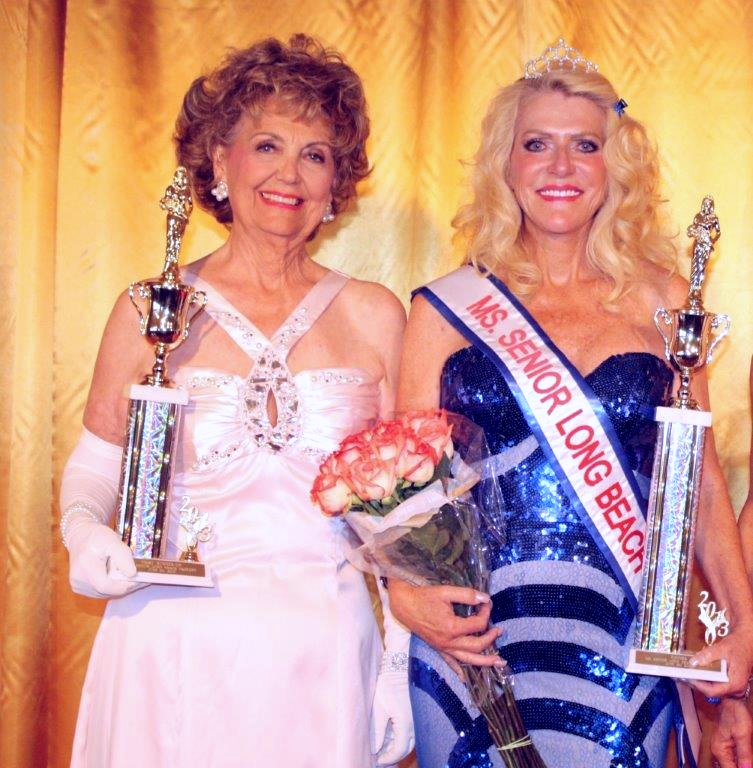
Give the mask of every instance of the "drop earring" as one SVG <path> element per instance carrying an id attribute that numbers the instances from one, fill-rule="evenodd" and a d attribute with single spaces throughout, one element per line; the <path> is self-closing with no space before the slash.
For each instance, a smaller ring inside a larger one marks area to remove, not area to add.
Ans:
<path id="1" fill-rule="evenodd" d="M 215 187 L 213 187 L 210 191 L 217 201 L 221 202 L 228 198 L 228 194 L 229 192 L 227 184 L 224 180 L 220 180 Z"/>
<path id="2" fill-rule="evenodd" d="M 321 220 L 322 224 L 328 224 L 335 220 L 335 214 L 333 211 L 332 205 L 333 204 L 329 203 Z"/>

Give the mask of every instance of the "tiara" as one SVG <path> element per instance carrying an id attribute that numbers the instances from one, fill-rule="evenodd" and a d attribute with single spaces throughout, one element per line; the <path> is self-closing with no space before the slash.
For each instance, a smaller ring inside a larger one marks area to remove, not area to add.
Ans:
<path id="1" fill-rule="evenodd" d="M 564 39 L 560 38 L 554 45 L 547 48 L 541 56 L 526 63 L 524 73 L 525 79 L 536 79 L 553 70 L 561 70 L 586 72 L 598 72 L 598 65 L 588 60 L 576 49 L 567 45 Z"/>

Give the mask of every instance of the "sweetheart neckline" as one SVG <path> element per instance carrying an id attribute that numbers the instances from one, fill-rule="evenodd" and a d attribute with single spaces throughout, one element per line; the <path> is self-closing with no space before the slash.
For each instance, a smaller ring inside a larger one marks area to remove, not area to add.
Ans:
<path id="1" fill-rule="evenodd" d="M 645 351 L 625 351 L 627 352 L 614 353 L 609 355 L 601 361 L 587 373 L 583 373 L 571 364 L 571 366 L 578 374 L 582 379 L 587 380 L 592 377 L 603 367 L 608 363 L 623 358 L 648 357 L 662 364 L 672 374 L 672 370 L 663 358 L 651 352 Z M 445 370 L 449 362 L 453 357 L 469 350 L 475 350 L 480 354 L 485 357 L 484 353 L 472 344 L 455 351 L 447 357 L 443 365 L 443 371 Z"/>

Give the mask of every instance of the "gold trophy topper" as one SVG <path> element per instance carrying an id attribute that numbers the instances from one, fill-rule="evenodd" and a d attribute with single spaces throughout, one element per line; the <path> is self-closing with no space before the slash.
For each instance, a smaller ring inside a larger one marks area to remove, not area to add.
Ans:
<path id="1" fill-rule="evenodd" d="M 188 182 L 187 170 L 181 165 L 176 170 L 171 184 L 166 189 L 165 194 L 160 201 L 160 206 L 167 214 L 167 235 L 165 263 L 163 270 L 163 276 L 179 283 L 178 266 L 178 260 L 184 233 L 193 208 L 193 204 Z"/>
<path id="2" fill-rule="evenodd" d="M 705 273 L 707 263 L 721 234 L 719 222 L 714 209 L 714 199 L 710 196 L 705 196 L 702 201 L 701 208 L 687 229 L 687 236 L 695 239 L 691 267 L 690 286 L 688 303 L 691 308 L 702 310 L 701 293 L 706 274 Z"/>
<path id="3" fill-rule="evenodd" d="M 691 378 L 694 372 L 711 362 L 714 350 L 718 344 L 729 332 L 731 322 L 728 315 L 705 312 L 701 295 L 706 275 L 706 267 L 721 232 L 712 196 L 704 196 L 700 209 L 687 229 L 688 236 L 695 238 L 692 255 L 689 291 L 687 300 L 683 308 L 671 310 L 660 308 L 655 312 L 654 322 L 665 343 L 665 356 L 680 372 L 680 384 L 677 395 L 671 404 L 675 407 L 697 409 L 697 404 L 690 392 Z"/>
<path id="4" fill-rule="evenodd" d="M 142 383 L 160 387 L 169 385 L 166 372 L 166 359 L 168 354 L 182 343 L 188 336 L 191 322 L 206 304 L 206 293 L 181 282 L 178 266 L 178 260 L 184 232 L 193 207 L 186 170 L 181 166 L 176 169 L 173 179 L 160 202 L 160 207 L 167 212 L 166 254 L 161 277 L 134 282 L 129 289 L 129 295 L 140 316 L 140 332 L 155 347 L 155 361 L 152 373 L 145 378 Z"/>

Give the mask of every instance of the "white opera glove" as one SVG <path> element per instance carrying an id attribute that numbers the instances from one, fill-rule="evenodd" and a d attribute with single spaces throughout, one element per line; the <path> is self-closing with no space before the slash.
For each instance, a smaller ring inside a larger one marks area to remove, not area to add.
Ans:
<path id="1" fill-rule="evenodd" d="M 112 577 L 110 572 L 129 578 L 137 574 L 131 551 L 110 525 L 117 501 L 122 449 L 101 439 L 84 428 L 81 437 L 66 465 L 62 478 L 60 500 L 63 513 L 60 526 L 63 543 L 69 551 L 69 581 L 74 592 L 88 597 L 112 597 L 121 596 L 144 585 Z"/>
<path id="2" fill-rule="evenodd" d="M 409 691 L 408 662 L 409 654 L 410 632 L 392 616 L 389 607 L 387 589 L 378 581 L 378 587 L 383 609 L 385 647 L 380 671 L 377 679 L 372 711 L 371 733 L 372 743 L 372 752 L 376 757 L 377 766 L 393 765 L 410 753 L 414 746 L 414 733 Z"/>

